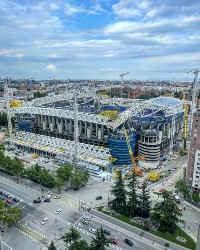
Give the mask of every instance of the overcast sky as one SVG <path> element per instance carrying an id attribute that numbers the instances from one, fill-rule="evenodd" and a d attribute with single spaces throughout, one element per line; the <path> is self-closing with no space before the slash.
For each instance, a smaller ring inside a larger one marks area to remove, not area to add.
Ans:
<path id="1" fill-rule="evenodd" d="M 33 77 L 65 79 L 119 79 L 119 73 L 130 72 L 124 79 L 168 79 L 189 78 L 193 79 L 193 75 L 162 72 L 155 72 L 161 70 L 200 68 L 200 0 L 194 0 L 43 0 L 0 0 L 0 76 Z"/>

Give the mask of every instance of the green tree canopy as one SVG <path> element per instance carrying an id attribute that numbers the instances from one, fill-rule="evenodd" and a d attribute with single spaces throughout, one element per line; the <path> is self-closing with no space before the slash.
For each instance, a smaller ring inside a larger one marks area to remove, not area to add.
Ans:
<path id="1" fill-rule="evenodd" d="M 129 213 L 130 217 L 133 216 L 135 216 L 137 212 L 139 203 L 138 198 L 138 196 L 136 192 L 136 187 L 137 183 L 136 178 L 134 171 L 133 170 L 132 175 L 130 181 L 128 185 L 128 187 L 130 190 L 128 193 L 128 204 L 127 202 L 129 209 Z"/>
<path id="2" fill-rule="evenodd" d="M 65 233 L 66 234 L 61 235 L 60 240 L 63 240 L 64 244 L 65 242 L 66 247 L 70 247 L 73 243 L 77 242 L 81 237 L 79 232 L 75 227 L 71 226 L 71 229 L 70 227 L 69 232 Z"/>
<path id="3" fill-rule="evenodd" d="M 149 217 L 149 215 L 151 208 L 151 199 L 148 189 L 147 191 L 147 187 L 145 183 L 144 182 L 141 194 L 139 194 L 139 208 L 141 209 L 141 213 L 140 213 L 142 217 Z"/>
<path id="4" fill-rule="evenodd" d="M 48 250 L 56 250 L 56 248 L 53 241 L 52 241 L 49 247 L 48 246 Z"/>
<path id="5" fill-rule="evenodd" d="M 175 183 L 175 187 L 179 192 L 183 194 L 184 198 L 189 200 L 190 198 L 190 191 L 189 187 L 185 181 L 181 179 L 179 180 Z"/>
<path id="6" fill-rule="evenodd" d="M 181 215 L 182 217 L 182 212 L 180 212 L 178 207 L 172 196 L 172 193 L 166 190 L 165 190 L 161 193 L 156 193 L 161 196 L 162 196 L 163 200 L 164 201 L 156 203 L 151 213 L 151 221 L 159 225 L 159 229 L 162 231 L 166 231 L 173 232 L 176 228 L 178 222 L 183 223 L 183 220 L 180 219 Z"/>
<path id="7" fill-rule="evenodd" d="M 111 240 L 106 237 L 103 231 L 103 230 L 102 226 L 99 230 L 98 228 L 95 234 L 95 237 L 92 237 L 91 246 L 91 250 L 106 250 L 106 246 L 107 247 L 111 244 Z"/>
<path id="8" fill-rule="evenodd" d="M 73 169 L 72 165 L 68 164 L 63 165 L 62 167 L 58 168 L 56 172 L 57 172 L 57 177 L 61 179 L 63 179 L 63 181 L 67 181 L 69 180 L 71 175 L 72 175 L 72 171 Z"/>
<path id="9" fill-rule="evenodd" d="M 111 201 L 112 207 L 115 211 L 120 213 L 125 214 L 127 206 L 126 203 L 126 193 L 124 181 L 122 177 L 122 173 L 121 170 L 117 172 L 117 176 L 118 176 L 115 182 L 115 184 L 112 188 L 111 193 L 116 197 Z"/>

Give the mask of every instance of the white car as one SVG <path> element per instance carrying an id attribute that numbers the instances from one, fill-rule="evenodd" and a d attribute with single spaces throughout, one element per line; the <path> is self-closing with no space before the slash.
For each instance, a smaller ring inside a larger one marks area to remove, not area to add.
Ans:
<path id="1" fill-rule="evenodd" d="M 168 185 L 173 186 L 173 182 L 169 182 L 171 183 Z"/>
<path id="2" fill-rule="evenodd" d="M 178 176 L 177 179 L 180 179 L 180 176 Z"/>
<path id="3" fill-rule="evenodd" d="M 96 230 L 91 228 L 89 228 L 89 232 L 93 234 L 97 233 L 96 232 Z"/>
<path id="4" fill-rule="evenodd" d="M 60 199 L 60 196 L 56 195 L 55 197 L 54 195 L 54 199 Z"/>
<path id="5" fill-rule="evenodd" d="M 41 223 L 43 226 L 48 220 L 47 216 L 46 219 L 45 217 Z"/>
<path id="6" fill-rule="evenodd" d="M 83 219 L 89 221 L 90 221 L 90 217 L 86 216 L 84 216 Z"/>
<path id="7" fill-rule="evenodd" d="M 81 205 L 85 205 L 87 203 L 85 201 L 81 201 L 80 203 Z"/>
<path id="8" fill-rule="evenodd" d="M 57 209 L 55 212 L 55 214 L 59 214 L 61 211 L 61 209 Z"/>
<path id="9" fill-rule="evenodd" d="M 81 223 L 77 222 L 76 225 L 77 227 L 82 228 L 83 226 Z"/>
<path id="10" fill-rule="evenodd" d="M 52 195 L 54 193 L 51 191 L 49 191 L 46 193 Z"/>

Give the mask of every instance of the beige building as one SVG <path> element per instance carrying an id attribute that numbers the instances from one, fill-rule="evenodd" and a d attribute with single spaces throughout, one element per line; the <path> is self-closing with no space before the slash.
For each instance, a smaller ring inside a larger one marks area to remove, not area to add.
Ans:
<path id="1" fill-rule="evenodd" d="M 200 109 L 197 109 L 193 116 L 193 120 L 191 136 L 190 147 L 189 152 L 189 156 L 187 170 L 187 183 L 192 187 L 196 189 L 200 189 Z"/>

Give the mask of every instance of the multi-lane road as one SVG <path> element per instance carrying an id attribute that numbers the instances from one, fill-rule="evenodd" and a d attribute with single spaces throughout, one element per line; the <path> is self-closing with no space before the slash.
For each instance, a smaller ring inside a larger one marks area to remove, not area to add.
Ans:
<path id="1" fill-rule="evenodd" d="M 27 188 L 12 182 L 8 179 L 2 178 L 0 176 L 0 189 L 14 195 L 20 199 L 20 202 L 16 203 L 16 206 L 23 208 L 23 218 L 20 222 L 20 225 L 24 225 L 23 228 L 23 232 L 29 232 L 26 234 L 32 236 L 34 240 L 40 239 L 40 242 L 47 243 L 53 239 L 58 249 L 64 249 L 63 243 L 57 239 L 61 236 L 60 235 L 68 231 L 71 226 L 78 222 L 82 223 L 84 214 L 78 211 L 78 202 L 71 200 L 68 198 L 62 198 L 58 200 L 52 198 L 50 203 L 43 202 L 43 198 L 41 203 L 33 203 L 33 200 L 41 196 L 40 192 L 36 190 Z M 97 229 L 101 226 L 105 229 L 109 230 L 111 233 L 110 237 L 117 240 L 117 245 L 110 246 L 109 249 L 122 249 L 126 250 L 133 249 L 147 249 L 151 250 L 156 249 L 164 249 L 164 243 L 167 241 L 130 226 L 111 217 L 105 215 L 94 210 L 92 210 L 88 216 L 90 217 L 89 225 L 85 225 L 81 228 L 78 228 L 83 238 L 89 242 L 92 234 L 89 232 L 89 228 Z M 124 242 L 125 237 L 129 239 L 135 244 L 131 247 Z M 183 249 L 183 248 L 172 243 L 170 243 L 171 249 Z M 47 217 L 48 221 L 43 225 L 41 224 L 42 220 Z M 62 210 L 59 214 L 55 214 L 55 212 L 58 208 Z M 21 249 L 15 244 L 14 249 L 16 250 Z M 12 242 L 10 242 L 11 246 L 12 248 Z"/>

